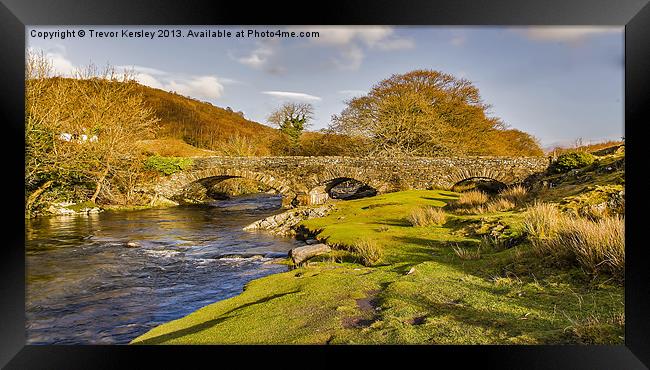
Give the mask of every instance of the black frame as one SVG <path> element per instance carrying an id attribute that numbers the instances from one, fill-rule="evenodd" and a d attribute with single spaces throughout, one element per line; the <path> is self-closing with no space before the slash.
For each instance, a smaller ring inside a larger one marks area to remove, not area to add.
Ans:
<path id="1" fill-rule="evenodd" d="M 341 364 L 332 355 L 346 354 L 363 361 L 363 365 L 383 361 L 388 355 L 409 365 L 414 355 L 422 355 L 421 363 L 430 365 L 448 363 L 456 366 L 471 363 L 511 368 L 558 369 L 643 369 L 650 365 L 650 302 L 650 277 L 644 245 L 634 216 L 644 209 L 640 167 L 628 169 L 626 190 L 633 201 L 628 203 L 627 257 L 625 291 L 626 331 L 624 346 L 380 346 L 373 347 L 269 346 L 165 346 L 25 346 L 25 322 L 24 187 L 24 156 L 20 155 L 24 146 L 24 77 L 25 25 L 91 25 L 128 24 L 132 25 L 183 24 L 326 24 L 457 25 L 625 25 L 625 125 L 628 157 L 639 166 L 644 163 L 642 125 L 650 116 L 650 105 L 646 104 L 650 93 L 650 7 L 647 0 L 554 0 L 550 1 L 482 0 L 401 1 L 381 0 L 360 0 L 335 3 L 266 0 L 255 5 L 244 1 L 195 1 L 190 4 L 187 0 L 130 1 L 126 0 L 94 2 L 75 0 L 0 0 L 0 63 L 1 99 L 0 122 L 4 123 L 4 176 L 10 180 L 2 185 L 6 189 L 3 200 L 5 220 L 10 222 L 0 258 L 0 366 L 8 368 L 100 368 L 132 365 L 134 359 L 157 360 L 168 367 L 175 363 L 186 365 L 195 359 L 218 361 L 229 359 L 247 363 L 252 359 L 277 363 L 287 356 L 292 365 L 305 366 L 296 360 L 296 355 L 310 362 Z M 258 356 L 245 356 L 253 352 Z"/>

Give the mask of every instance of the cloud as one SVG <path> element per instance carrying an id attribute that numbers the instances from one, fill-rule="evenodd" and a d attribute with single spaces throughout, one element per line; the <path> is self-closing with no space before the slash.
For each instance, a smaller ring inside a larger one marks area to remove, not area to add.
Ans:
<path id="1" fill-rule="evenodd" d="M 163 72 L 157 76 L 147 73 L 137 73 L 133 78 L 143 85 L 168 91 L 173 91 L 182 95 L 215 99 L 219 98 L 223 95 L 224 87 L 219 78 L 211 75 L 195 76 L 176 76 Z"/>
<path id="2" fill-rule="evenodd" d="M 191 96 L 199 96 L 216 99 L 222 96 L 224 88 L 216 76 L 198 76 L 178 81 L 173 80 L 168 83 L 167 88 L 169 90 L 175 91 L 181 94 Z"/>
<path id="3" fill-rule="evenodd" d="M 551 26 L 543 26 L 539 27 L 532 27 L 511 29 L 516 32 L 526 37 L 531 40 L 538 41 L 561 42 L 568 42 L 572 43 L 579 42 L 598 35 L 618 33 L 622 34 L 624 28 L 620 27 L 603 27 L 581 26 L 563 26 L 559 27 Z"/>
<path id="4" fill-rule="evenodd" d="M 61 45 L 55 45 L 54 47 L 46 49 L 46 50 L 38 48 L 30 48 L 28 49 L 30 53 L 38 54 L 43 53 L 44 56 L 51 62 L 53 73 L 58 76 L 70 77 L 78 70 L 74 65 L 65 55 L 65 47 Z"/>
<path id="5" fill-rule="evenodd" d="M 271 59 L 276 53 L 276 48 L 279 44 L 279 39 L 270 39 L 258 42 L 256 48 L 246 55 L 240 56 L 235 56 L 230 52 L 231 57 L 240 63 L 255 69 L 265 69 L 268 65 Z"/>
<path id="6" fill-rule="evenodd" d="M 288 68 L 284 65 L 291 62 L 291 53 L 305 53 L 300 47 L 313 47 L 330 48 L 334 50 L 334 54 L 330 60 L 331 64 L 342 70 L 357 70 L 361 65 L 365 57 L 366 50 L 392 51 L 410 49 L 416 46 L 412 39 L 397 36 L 393 28 L 385 26 L 318 26 L 310 27 L 289 26 L 286 30 L 298 32 L 319 32 L 319 37 L 309 38 L 307 42 L 300 45 L 296 48 L 288 48 L 280 52 L 282 45 L 280 38 L 267 39 L 263 41 L 259 41 L 254 49 L 242 55 L 230 53 L 231 58 L 248 67 L 274 74 L 283 74 Z"/>
<path id="7" fill-rule="evenodd" d="M 345 47 L 341 49 L 340 54 L 340 58 L 333 58 L 332 60 L 334 64 L 338 66 L 338 68 L 345 70 L 357 70 L 360 66 L 365 56 L 363 51 L 361 48 L 354 45 L 350 45 Z"/>
<path id="8" fill-rule="evenodd" d="M 133 79 L 143 85 L 168 91 L 174 91 L 180 94 L 197 98 L 201 98 L 216 99 L 222 97 L 224 90 L 224 84 L 239 83 L 236 80 L 224 78 L 223 79 L 213 75 L 202 75 L 196 76 L 176 75 L 159 69 L 137 65 L 119 65 L 114 67 L 116 72 L 121 73 L 129 73 L 133 75 Z M 71 77 L 75 75 L 79 68 L 72 63 L 65 55 L 65 48 L 62 46 L 56 46 L 47 50 L 31 48 L 27 49 L 32 53 L 42 53 L 51 62 L 54 74 L 60 76 Z"/>
<path id="9" fill-rule="evenodd" d="M 353 44 L 357 45 L 361 44 L 373 48 L 377 48 L 383 50 L 391 50 L 408 49 L 414 47 L 414 43 L 411 39 L 401 38 L 394 35 L 394 29 L 386 26 L 324 26 L 322 27 L 314 27 L 302 28 L 299 30 L 310 31 L 315 31 L 319 33 L 319 37 L 310 39 L 312 43 L 339 46 L 347 46 Z"/>
<path id="10" fill-rule="evenodd" d="M 166 72 L 158 69 L 147 67 L 136 65 L 122 65 L 114 67 L 116 70 L 133 71 L 137 73 L 140 73 L 152 75 L 164 75 L 169 74 Z"/>
<path id="11" fill-rule="evenodd" d="M 312 101 L 318 101 L 322 100 L 321 98 L 316 96 L 304 93 L 293 92 L 279 91 L 262 91 L 262 94 L 270 95 L 271 96 L 293 100 Z"/>
<path id="12" fill-rule="evenodd" d="M 321 27 L 316 27 L 300 28 L 300 30 L 320 33 L 318 37 L 310 39 L 311 45 L 328 46 L 338 49 L 338 56 L 331 59 L 334 65 L 341 69 L 348 70 L 357 70 L 361 65 L 365 56 L 365 49 L 372 49 L 386 51 L 390 51 L 410 49 L 416 46 L 412 39 L 404 38 L 396 36 L 393 28 L 385 26 L 373 26 L 369 27 L 359 26 L 325 26 Z"/>
<path id="13" fill-rule="evenodd" d="M 464 45 L 466 41 L 466 37 L 463 35 L 459 35 L 452 37 L 452 39 L 450 41 L 451 45 L 454 46 L 462 46 Z"/>

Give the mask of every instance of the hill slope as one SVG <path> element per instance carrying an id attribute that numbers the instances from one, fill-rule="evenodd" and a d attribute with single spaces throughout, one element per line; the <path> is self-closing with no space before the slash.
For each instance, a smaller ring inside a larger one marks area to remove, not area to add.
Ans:
<path id="1" fill-rule="evenodd" d="M 154 110 L 155 114 L 160 120 L 160 129 L 156 136 L 158 138 L 172 138 L 181 139 L 191 145 L 200 148 L 219 151 L 229 143 L 249 144 L 251 150 L 258 155 L 270 154 L 271 143 L 279 137 L 278 131 L 265 125 L 244 118 L 242 114 L 191 98 L 138 84 L 138 92 L 142 94 L 146 105 Z"/>

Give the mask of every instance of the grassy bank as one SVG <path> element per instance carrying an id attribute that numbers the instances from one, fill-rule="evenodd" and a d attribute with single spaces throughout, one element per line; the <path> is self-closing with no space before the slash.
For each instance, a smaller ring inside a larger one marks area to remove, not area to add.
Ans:
<path id="1" fill-rule="evenodd" d="M 623 286 L 608 277 L 589 275 L 578 266 L 558 266 L 539 254 L 522 238 L 523 218 L 521 207 L 506 211 L 483 210 L 479 215 L 447 211 L 441 225 L 425 222 L 426 226 L 412 226 L 413 210 L 424 207 L 442 207 L 458 198 L 458 193 L 430 190 L 392 193 L 370 198 L 337 203 L 334 211 L 327 217 L 305 221 L 304 226 L 338 249 L 327 255 L 318 257 L 305 266 L 283 273 L 252 281 L 240 295 L 205 307 L 183 318 L 159 326 L 134 340 L 138 344 L 275 343 L 428 343 L 463 344 L 488 343 L 520 344 L 537 343 L 623 343 Z M 369 242 L 381 251 L 378 262 L 364 263 L 364 250 L 358 247 Z M 510 240 L 514 243 L 489 242 L 489 240 Z"/>

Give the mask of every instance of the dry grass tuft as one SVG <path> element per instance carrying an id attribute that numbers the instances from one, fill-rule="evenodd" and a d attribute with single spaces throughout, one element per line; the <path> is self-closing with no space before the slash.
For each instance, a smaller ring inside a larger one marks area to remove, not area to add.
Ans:
<path id="1" fill-rule="evenodd" d="M 552 236 L 557 230 L 563 218 L 560 210 L 552 204 L 548 203 L 535 203 L 533 206 L 529 207 L 525 214 L 524 221 L 524 226 L 525 230 L 533 239 L 540 240 Z"/>
<path id="2" fill-rule="evenodd" d="M 413 226 L 422 226 L 439 225 L 443 225 L 446 221 L 446 212 L 439 207 L 421 207 L 412 210 L 410 214 L 407 218 L 407 221 Z"/>
<path id="3" fill-rule="evenodd" d="M 524 186 L 520 185 L 515 185 L 515 186 L 507 188 L 503 190 L 499 193 L 499 198 L 510 201 L 516 205 L 521 204 L 524 202 L 528 194 L 527 190 Z"/>
<path id="4" fill-rule="evenodd" d="M 369 267 L 375 265 L 381 261 L 383 257 L 383 251 L 381 247 L 379 247 L 375 241 L 370 239 L 362 239 L 357 242 L 351 248 L 353 252 L 359 259 L 361 263 L 365 266 Z"/>
<path id="5" fill-rule="evenodd" d="M 455 206 L 459 208 L 470 208 L 480 206 L 488 202 L 489 198 L 486 194 L 480 191 L 472 190 L 474 191 L 470 191 L 462 193 L 459 198 L 455 203 Z"/>
<path id="6" fill-rule="evenodd" d="M 491 212 L 499 212 L 508 211 L 514 209 L 516 205 L 511 200 L 501 198 L 497 198 L 489 202 L 485 207 L 481 207 L 484 211 Z"/>
<path id="7" fill-rule="evenodd" d="M 549 204 L 536 204 L 528 210 L 525 216 L 524 224 L 534 249 L 540 254 L 553 256 L 555 259 L 576 262 L 581 266 L 592 273 L 605 272 L 617 277 L 623 278 L 625 269 L 624 219 L 618 216 L 603 218 L 595 221 L 585 218 L 576 218 L 563 214 L 556 208 Z"/>
<path id="8" fill-rule="evenodd" d="M 480 248 L 464 248 L 457 245 L 452 248 L 454 252 L 460 259 L 465 260 L 477 260 L 481 258 L 481 255 Z"/>
<path id="9" fill-rule="evenodd" d="M 625 317 L 624 313 L 617 313 L 603 319 L 594 315 L 590 315 L 584 318 L 573 318 L 566 316 L 571 325 L 564 329 L 581 344 L 590 344 L 594 345 L 615 343 L 619 342 L 623 339 L 625 328 Z"/>

